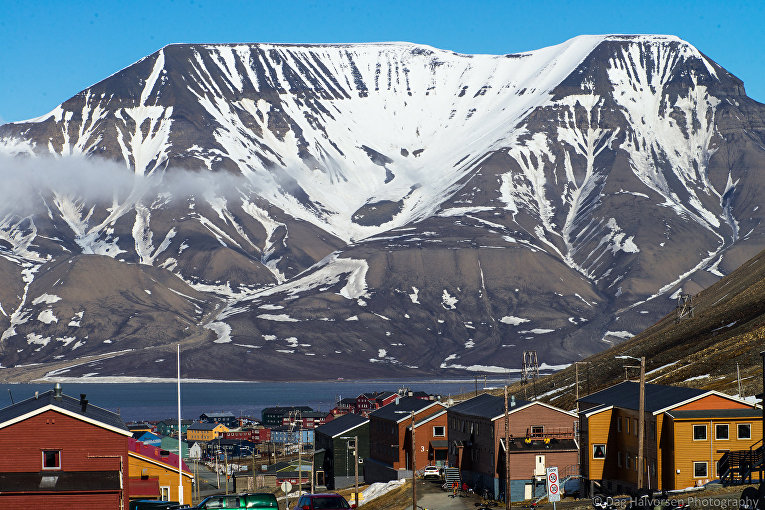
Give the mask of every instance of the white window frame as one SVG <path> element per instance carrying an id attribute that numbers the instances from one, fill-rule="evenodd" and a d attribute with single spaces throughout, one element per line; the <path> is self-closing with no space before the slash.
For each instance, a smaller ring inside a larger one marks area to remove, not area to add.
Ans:
<path id="1" fill-rule="evenodd" d="M 597 444 L 593 444 L 592 447 L 592 458 L 595 460 L 605 460 L 607 453 L 607 445 L 605 444 L 599 443 Z M 597 447 L 601 446 L 603 451 L 603 456 L 602 458 L 598 457 L 595 456 L 595 452 Z"/>
<path id="2" fill-rule="evenodd" d="M 446 433 L 446 427 L 444 426 L 433 426 L 433 437 L 445 437 Z M 438 428 L 442 429 L 442 433 L 441 434 L 437 434 L 436 429 L 438 429 Z"/>
<path id="3" fill-rule="evenodd" d="M 695 424 L 693 425 L 692 426 L 692 435 L 693 441 L 707 441 L 708 439 L 708 434 L 707 425 L 705 424 Z M 703 427 L 704 431 L 704 438 L 702 439 L 697 439 L 696 436 L 696 428 L 698 427 Z"/>
<path id="4" fill-rule="evenodd" d="M 52 471 L 56 470 L 60 471 L 62 468 L 62 451 L 59 449 L 46 449 L 41 451 L 41 462 L 42 470 L 48 471 Z M 58 466 L 52 467 L 45 467 L 45 456 L 46 452 L 58 452 Z"/>
<path id="5" fill-rule="evenodd" d="M 170 499 L 170 486 L 160 486 L 160 498 L 164 501 L 169 501 Z"/>
<path id="6" fill-rule="evenodd" d="M 694 461 L 693 464 L 693 468 L 694 478 L 705 479 L 705 478 L 709 478 L 709 465 L 708 461 Z M 703 464 L 705 468 L 705 474 L 703 475 L 697 475 L 696 472 L 696 466 Z"/>
<path id="7" fill-rule="evenodd" d="M 532 425 L 530 428 L 532 437 L 533 437 L 537 434 L 542 435 L 544 435 L 544 425 Z M 534 429 L 541 429 L 541 431 L 539 432 L 534 432 Z"/>
<path id="8" fill-rule="evenodd" d="M 737 435 L 737 439 L 740 440 L 751 440 L 752 435 L 751 432 L 752 427 L 751 423 L 737 423 L 736 425 Z M 747 426 L 749 431 L 749 433 L 748 437 L 743 437 L 739 435 L 740 429 L 738 428 L 742 426 Z"/>
<path id="9" fill-rule="evenodd" d="M 729 424 L 725 423 L 727 424 L 715 424 L 715 440 L 718 441 L 726 441 L 730 439 L 730 429 Z M 719 437 L 718 432 L 718 428 L 719 428 L 724 426 L 727 432 L 726 437 L 723 438 Z"/>

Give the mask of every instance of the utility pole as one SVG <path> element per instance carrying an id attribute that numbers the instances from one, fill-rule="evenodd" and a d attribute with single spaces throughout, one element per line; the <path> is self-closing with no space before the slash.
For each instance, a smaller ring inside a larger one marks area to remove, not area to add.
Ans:
<path id="1" fill-rule="evenodd" d="M 478 396 L 478 380 L 477 376 L 474 377 L 475 387 L 475 396 Z M 417 509 L 412 509 L 415 510 Z"/>
<path id="2" fill-rule="evenodd" d="M 360 504 L 359 499 L 358 483 L 359 479 L 358 478 L 358 436 L 354 436 L 354 462 L 355 482 L 354 487 L 355 497 L 355 501 L 357 508 Z"/>
<path id="3" fill-rule="evenodd" d="M 256 470 L 255 453 L 255 449 L 253 446 L 252 451 L 252 488 L 253 492 L 255 491 L 256 487 Z"/>
<path id="4" fill-rule="evenodd" d="M 736 364 L 737 370 L 737 374 L 738 394 L 739 398 L 743 398 L 742 394 L 742 390 L 740 374 L 740 369 L 738 361 Z"/>
<path id="5" fill-rule="evenodd" d="M 638 490 L 643 489 L 643 475 L 645 432 L 645 356 L 641 356 L 640 360 L 639 415 L 639 426 L 638 465 L 638 482 L 637 486 Z"/>
<path id="6" fill-rule="evenodd" d="M 220 447 L 220 443 L 219 441 L 215 456 L 216 460 L 216 466 L 217 484 L 217 488 L 219 491 L 220 487 L 220 478 L 219 461 Z"/>
<path id="7" fill-rule="evenodd" d="M 298 494 L 302 496 L 302 437 L 301 428 L 299 425 L 298 430 Z"/>
<path id="8" fill-rule="evenodd" d="M 228 452 L 224 451 L 224 455 L 225 475 L 225 494 L 228 495 L 229 491 L 229 475 L 228 462 L 227 453 Z"/>
<path id="9" fill-rule="evenodd" d="M 505 506 L 506 510 L 511 509 L 510 486 L 510 469 L 509 438 L 509 420 L 508 397 L 508 386 L 505 384 L 504 391 L 504 423 L 505 431 L 504 429 L 505 451 L 505 483 L 506 487 L 505 494 Z"/>
<path id="10" fill-rule="evenodd" d="M 412 510 L 417 510 L 416 483 L 416 457 L 415 434 L 415 414 L 412 410 L 411 417 L 411 422 L 412 432 L 411 436 L 412 464 Z M 358 506 L 358 499 L 357 504 Z"/>
<path id="11" fill-rule="evenodd" d="M 312 439 L 311 450 L 311 474 L 310 493 L 313 494 L 314 492 L 314 487 L 315 475 L 314 471 L 315 455 L 315 431 Z"/>

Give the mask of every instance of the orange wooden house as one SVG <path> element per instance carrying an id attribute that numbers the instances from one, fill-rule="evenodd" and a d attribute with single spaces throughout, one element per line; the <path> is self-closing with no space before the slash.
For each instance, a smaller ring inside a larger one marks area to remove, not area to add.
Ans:
<path id="1" fill-rule="evenodd" d="M 756 405 L 719 392 L 683 387 L 645 384 L 645 417 L 644 454 L 642 487 L 654 490 L 673 490 L 702 485 L 720 478 L 718 462 L 729 451 L 748 449 L 762 437 L 762 412 Z M 590 491 L 618 494 L 634 492 L 638 484 L 637 464 L 639 433 L 639 383 L 626 381 L 580 399 L 581 471 Z"/>

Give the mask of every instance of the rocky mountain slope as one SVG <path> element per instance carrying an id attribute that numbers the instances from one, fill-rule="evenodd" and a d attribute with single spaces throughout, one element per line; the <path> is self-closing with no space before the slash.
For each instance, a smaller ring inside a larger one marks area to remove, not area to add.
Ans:
<path id="1" fill-rule="evenodd" d="M 760 355 L 765 349 L 765 250 L 708 288 L 692 296 L 693 315 L 684 314 L 679 321 L 675 310 L 655 324 L 631 339 L 586 359 L 579 366 L 579 390 L 581 395 L 596 391 L 625 380 L 624 366 L 630 366 L 625 374 L 632 380 L 638 380 L 640 370 L 634 369 L 640 363 L 633 359 L 623 359 L 618 356 L 646 357 L 646 381 L 651 383 L 677 385 L 721 391 L 728 394 L 751 398 L 762 392 L 762 359 Z M 575 407 L 576 369 L 572 366 L 537 380 L 535 384 L 514 384 L 511 388 L 513 392 L 530 397 L 534 394 L 556 405 L 571 409 Z"/>
<path id="2" fill-rule="evenodd" d="M 346 45 L 170 45 L 91 87 L 38 119 L 0 126 L 3 178 L 21 183 L 4 197 L 0 219 L 2 366 L 74 362 L 56 375 L 163 375 L 172 361 L 156 351 L 181 340 L 188 376 L 251 379 L 417 376 L 517 370 L 523 350 L 534 349 L 548 366 L 570 362 L 626 340 L 666 314 L 677 291 L 698 292 L 764 248 L 758 195 L 765 184 L 765 107 L 745 96 L 743 83 L 689 44 L 672 36 L 581 36 L 554 47 L 516 55 L 464 55 L 406 43 Z M 113 354 L 97 362 L 80 363 L 82 356 Z M 87 272 L 104 288 L 93 293 Z"/>

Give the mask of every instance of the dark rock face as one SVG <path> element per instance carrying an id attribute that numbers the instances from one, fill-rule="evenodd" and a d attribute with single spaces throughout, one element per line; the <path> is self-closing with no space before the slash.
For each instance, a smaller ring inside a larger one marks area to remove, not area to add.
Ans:
<path id="1" fill-rule="evenodd" d="M 587 36 L 531 53 L 505 56 L 467 56 L 405 44 L 355 45 L 171 45 L 85 90 L 40 119 L 0 126 L 1 152 L 90 158 L 89 166 L 115 159 L 131 169 L 114 173 L 129 180 L 122 192 L 95 196 L 53 184 L 34 195 L 35 213 L 21 213 L 13 202 L 0 213 L 0 312 L 1 366 L 76 361 L 86 354 L 120 353 L 54 375 L 162 375 L 167 373 L 164 350 L 180 340 L 190 376 L 203 378 L 306 379 L 505 373 L 518 368 L 523 350 L 537 350 L 541 362 L 559 366 L 633 336 L 667 313 L 676 291 L 699 292 L 764 248 L 760 202 L 765 164 L 765 107 L 746 97 L 742 82 L 682 40 L 658 36 Z"/>

